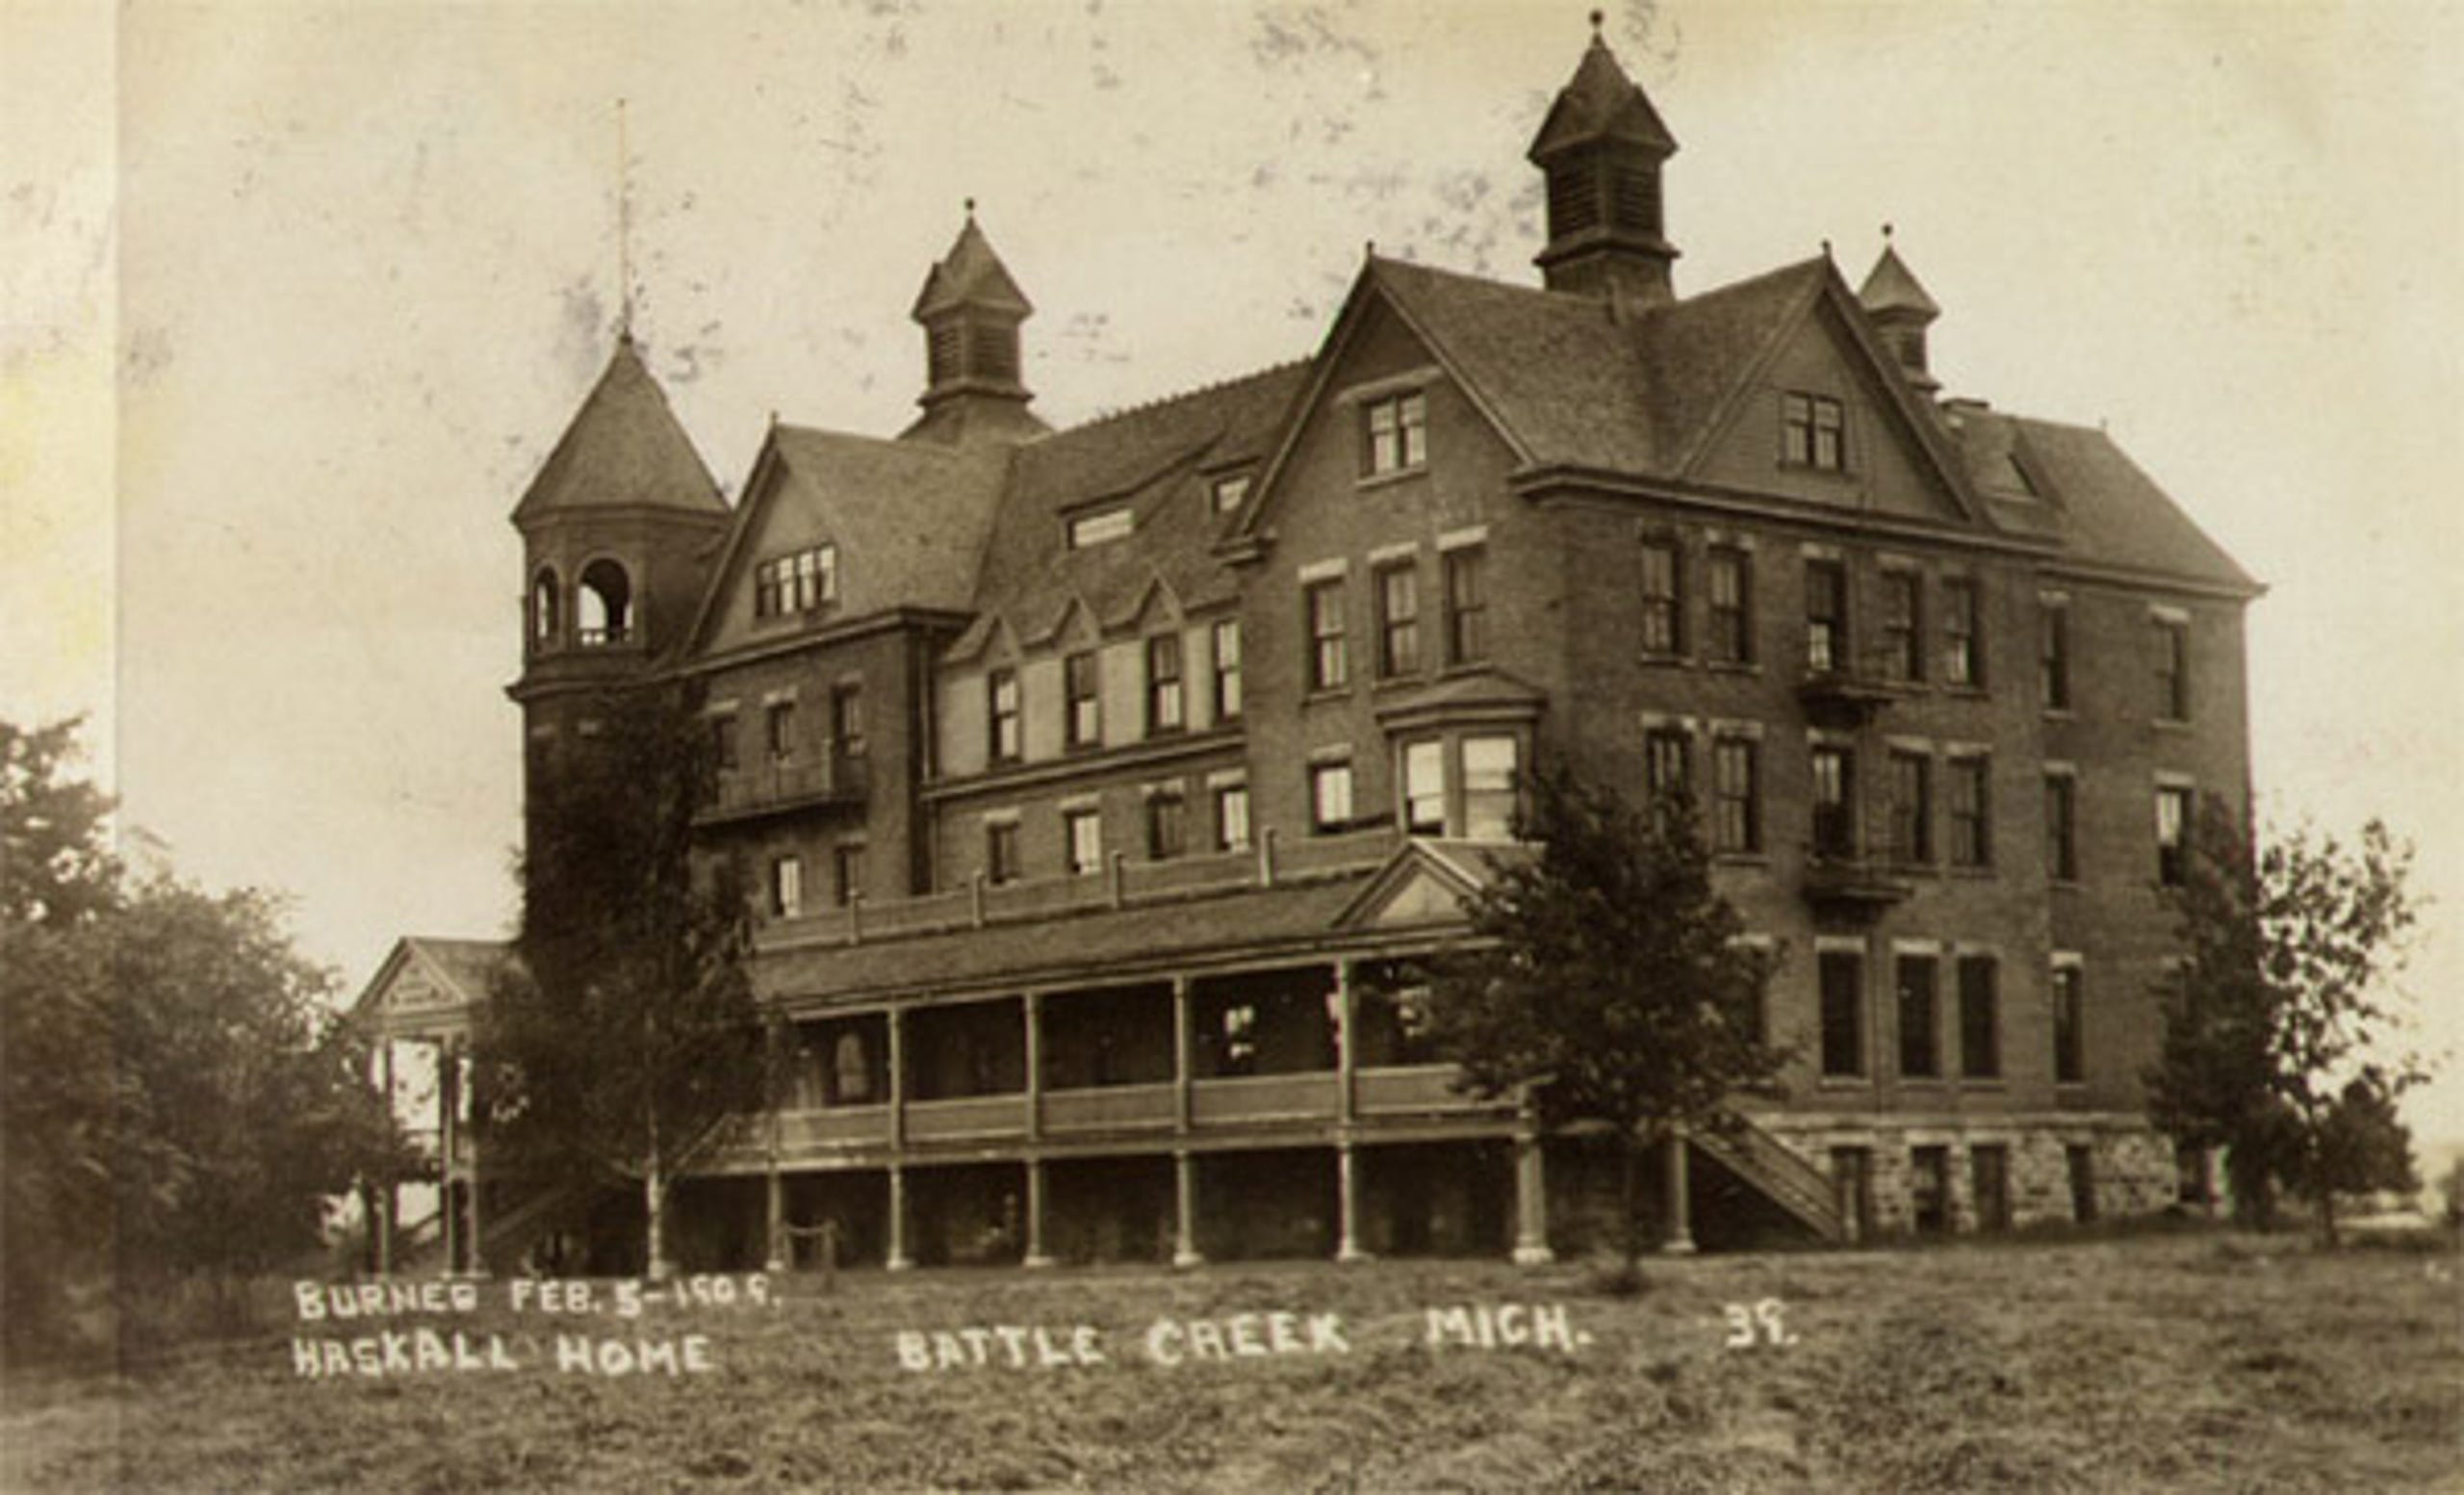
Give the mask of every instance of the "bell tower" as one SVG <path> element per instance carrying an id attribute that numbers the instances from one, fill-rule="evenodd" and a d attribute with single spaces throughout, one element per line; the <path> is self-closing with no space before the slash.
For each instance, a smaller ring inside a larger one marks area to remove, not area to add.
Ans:
<path id="1" fill-rule="evenodd" d="M 1641 89 L 1627 76 L 1600 36 L 1601 12 L 1592 12 L 1593 37 L 1572 79 L 1556 96 L 1527 156 L 1545 175 L 1549 242 L 1536 259 L 1548 288 L 1644 307 L 1666 303 L 1674 297 L 1671 271 L 1679 252 L 1664 237 L 1661 168 L 1678 145 Z"/>
<path id="2" fill-rule="evenodd" d="M 524 542 L 523 671 L 507 692 L 525 710 L 526 788 L 532 787 L 600 694 L 649 679 L 684 643 L 716 544 L 731 517 L 724 498 L 626 330 L 603 372 L 510 516 Z"/>

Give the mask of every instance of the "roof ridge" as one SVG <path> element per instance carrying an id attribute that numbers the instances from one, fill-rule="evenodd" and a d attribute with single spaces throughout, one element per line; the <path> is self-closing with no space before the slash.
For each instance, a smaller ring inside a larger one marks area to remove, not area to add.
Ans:
<path id="1" fill-rule="evenodd" d="M 1070 435 L 1186 400 L 1221 392 L 1307 366 L 1314 360 L 1305 354 L 1245 374 L 1232 375 L 1099 413 L 1079 424 L 1055 430 L 1053 436 Z"/>

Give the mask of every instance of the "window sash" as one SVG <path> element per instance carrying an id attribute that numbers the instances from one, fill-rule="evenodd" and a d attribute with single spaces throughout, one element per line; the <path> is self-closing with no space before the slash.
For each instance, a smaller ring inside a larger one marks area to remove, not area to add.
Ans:
<path id="1" fill-rule="evenodd" d="M 1939 1076 L 1938 962 L 1931 956 L 1901 956 L 1897 962 L 1897 1004 L 1899 1034 L 1899 1073 L 1909 1078 L 1935 1078 Z"/>
<path id="2" fill-rule="evenodd" d="M 1416 568 L 1405 565 L 1382 568 L 1377 574 L 1376 593 L 1379 614 L 1379 664 L 1381 677 L 1390 677 L 1414 673 L 1420 669 Z"/>
<path id="3" fill-rule="evenodd" d="M 1086 875 L 1100 870 L 1103 856 L 1101 817 L 1096 811 L 1065 812 L 1065 838 L 1068 860 L 1067 871 L 1073 875 Z"/>
<path id="4" fill-rule="evenodd" d="M 1750 853 L 1759 850 L 1757 746 L 1750 738 L 1721 738 L 1714 743 L 1714 848 L 1724 852 Z"/>
<path id="5" fill-rule="evenodd" d="M 1445 605 L 1449 665 L 1462 665 L 1485 658 L 1484 552 L 1476 546 L 1447 552 L 1444 561 Z"/>
<path id="6" fill-rule="evenodd" d="M 1435 738 L 1409 743 L 1402 754 L 1404 819 L 1406 834 L 1441 836 L 1446 832 L 1447 793 L 1444 742 Z"/>
<path id="7" fill-rule="evenodd" d="M 1312 829 L 1322 835 L 1346 829 L 1353 817 L 1352 776 L 1349 763 L 1315 764 L 1310 771 Z"/>
<path id="8" fill-rule="evenodd" d="M 1225 852 L 1245 850 L 1250 845 L 1250 833 L 1248 793 L 1245 786 L 1226 786 L 1215 792 L 1217 850 Z"/>
<path id="9" fill-rule="evenodd" d="M 2056 882 L 2073 882 L 2078 878 L 2075 782 L 2066 774 L 2045 778 L 2046 837 L 2049 877 Z"/>
<path id="10" fill-rule="evenodd" d="M 1846 573 L 1839 561 L 1809 561 L 1805 574 L 1808 667 L 1818 674 L 1845 670 L 1848 664 Z"/>
<path id="11" fill-rule="evenodd" d="M 1304 591 L 1312 649 L 1309 680 L 1312 690 L 1340 689 L 1348 683 L 1348 662 L 1343 587 L 1339 580 L 1313 583 Z"/>
<path id="12" fill-rule="evenodd" d="M 1892 816 L 1891 848 L 1894 859 L 1903 863 L 1919 863 L 1932 861 L 1930 787 L 1931 760 L 1922 755 L 1898 753 L 1892 754 Z"/>
<path id="13" fill-rule="evenodd" d="M 990 759 L 997 763 L 1015 761 L 1022 757 L 1023 747 L 1021 702 L 1019 678 L 1014 670 L 1002 669 L 992 672 L 988 681 L 988 746 Z"/>
<path id="14" fill-rule="evenodd" d="M 1817 956 L 1820 1013 L 1820 1043 L 1822 1074 L 1832 1077 L 1856 1077 L 1864 1074 L 1863 1031 L 1863 980 L 1861 956 L 1848 951 L 1824 951 Z"/>
<path id="15" fill-rule="evenodd" d="M 2053 1006 L 2053 1050 L 2054 1077 L 2057 1083 L 2077 1083 L 2084 1080 L 2084 977 L 2077 967 L 2062 967 L 2052 971 Z"/>
<path id="16" fill-rule="evenodd" d="M 1984 1079 L 2000 1078 L 2000 1044 L 1997 963 L 1989 957 L 1963 957 L 1958 964 L 1962 1072 L 1964 1077 Z"/>
<path id="17" fill-rule="evenodd" d="M 1182 856 L 1186 850 L 1186 808 L 1184 798 L 1179 793 L 1158 793 L 1147 799 L 1147 852 L 1150 860 L 1168 860 Z"/>
<path id="18" fill-rule="evenodd" d="M 1681 620 L 1681 551 L 1675 542 L 1668 540 L 1646 541 L 1640 551 L 1641 616 L 1641 648 L 1649 654 L 1672 655 L 1681 651 L 1682 634 Z"/>
<path id="19" fill-rule="evenodd" d="M 1989 762 L 1986 759 L 1955 759 L 1949 765 L 1949 820 L 1951 836 L 1951 860 L 1956 866 L 1981 867 L 1990 863 L 1990 847 L 1988 812 Z"/>
<path id="20" fill-rule="evenodd" d="M 1242 647 L 1240 625 L 1233 619 L 1214 623 L 1211 632 L 1213 673 L 1213 704 L 1215 719 L 1219 722 L 1237 719 L 1243 712 Z"/>
<path id="21" fill-rule="evenodd" d="M 2046 604 L 2041 607 L 2040 633 L 2040 669 L 2041 705 L 2047 710 L 2068 710 L 2071 703 L 2067 607 L 2058 604 Z"/>
<path id="22" fill-rule="evenodd" d="M 1750 562 L 1743 552 L 1732 549 L 1713 549 L 1707 559 L 1709 626 L 1707 649 L 1711 659 L 1725 663 L 1743 663 L 1751 660 Z"/>
<path id="23" fill-rule="evenodd" d="M 1147 723 L 1149 734 L 1181 730 L 1186 725 L 1182 683 L 1182 640 L 1176 632 L 1150 636 L 1145 647 L 1148 678 Z"/>
<path id="24" fill-rule="evenodd" d="M 986 828 L 986 848 L 987 879 L 989 884 L 998 885 L 1015 881 L 1020 874 L 1019 825 L 1014 820 L 988 823 Z"/>
<path id="25" fill-rule="evenodd" d="M 1957 686 L 1975 686 L 1982 683 L 1979 650 L 1979 597 L 1974 581 L 1964 579 L 1946 579 L 1942 584 L 1944 630 L 1942 674 L 1945 683 Z"/>
<path id="26" fill-rule="evenodd" d="M 1510 838 L 1519 807 L 1519 740 L 1511 735 L 1480 735 L 1463 739 L 1464 837 L 1487 841 Z"/>
<path id="27" fill-rule="evenodd" d="M 1893 570 L 1884 575 L 1883 662 L 1890 680 L 1904 683 L 1921 681 L 1924 675 L 1921 624 L 1921 580 L 1916 574 Z"/>
<path id="28" fill-rule="evenodd" d="M 1101 740 L 1100 690 L 1097 656 L 1091 651 L 1067 656 L 1065 660 L 1067 745 L 1073 747 L 1092 746 Z"/>

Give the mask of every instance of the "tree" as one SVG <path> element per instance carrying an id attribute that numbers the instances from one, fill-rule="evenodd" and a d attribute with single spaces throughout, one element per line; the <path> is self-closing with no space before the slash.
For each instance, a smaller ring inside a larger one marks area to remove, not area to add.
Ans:
<path id="1" fill-rule="evenodd" d="M 645 687 L 599 699 L 589 728 L 532 787 L 526 852 L 518 864 L 524 901 L 514 959 L 500 969 L 475 1033 L 476 1099 L 489 1150 L 532 1176 L 580 1176 L 639 1186 L 644 1206 L 646 1261 L 654 1278 L 666 1276 L 665 1211 L 676 1181 L 722 1143 L 767 1082 L 761 1016 L 745 967 L 751 930 L 744 879 L 733 859 L 695 860 L 691 825 L 709 773 L 707 730 L 670 688 Z"/>
<path id="2" fill-rule="evenodd" d="M 164 872 L 131 886 L 103 842 L 109 801 L 90 785 L 62 777 L 75 751 L 73 722 L 24 732 L 0 722 L 0 835 L 7 848 L 0 909 L 0 1308 L 12 1353 L 42 1347 L 59 1336 L 68 1297 L 81 1286 L 115 1285 L 126 1302 L 162 1276 L 260 1272 L 322 1243 L 328 1203 L 362 1174 L 393 1166 L 401 1149 L 383 1100 L 368 1078 L 360 1037 L 332 1010 L 332 975 L 299 957 L 281 929 L 279 900 L 255 890 L 209 894 Z"/>
<path id="3" fill-rule="evenodd" d="M 2279 1187 L 2315 1202 L 2326 1241 L 2334 1240 L 2336 1193 L 2397 1185 L 2410 1173 L 2409 1149 L 2394 1102 L 2428 1072 L 2415 1055 L 2379 1056 L 2380 1042 L 2405 1019 L 2404 1000 L 2389 984 L 2401 967 L 2414 912 L 2405 887 L 2413 851 L 2374 819 L 2351 847 L 2304 828 L 2258 845 L 2228 805 L 2211 795 L 2200 802 L 2185 879 L 2176 898 L 2183 959 L 2159 989 L 2165 1027 L 2159 1056 L 2145 1075 L 2152 1117 L 2178 1143 L 2225 1149 L 2238 1213 L 2256 1224 L 2269 1224 Z"/>
<path id="4" fill-rule="evenodd" d="M 1538 843 L 1536 857 L 1502 862 L 1470 905 L 1470 942 L 1438 962 L 1430 993 L 1431 1037 L 1477 1094 L 1493 1096 L 1528 1089 L 1541 1122 L 1553 1130 L 1580 1121 L 1604 1123 L 1620 1142 L 1625 1259 L 1630 1273 L 1641 1250 L 1635 1214 L 1642 1149 L 1683 1131 L 1730 1124 L 1729 1099 L 1737 1089 L 1767 1084 L 1787 1056 L 1764 1042 L 1759 1017 L 1773 954 L 1742 941 L 1742 919 L 1714 888 L 1690 798 L 1665 793 L 1640 813 L 1611 790 L 1589 786 L 1561 770 L 1544 769 L 1529 780 L 1529 809 L 1517 834 Z"/>

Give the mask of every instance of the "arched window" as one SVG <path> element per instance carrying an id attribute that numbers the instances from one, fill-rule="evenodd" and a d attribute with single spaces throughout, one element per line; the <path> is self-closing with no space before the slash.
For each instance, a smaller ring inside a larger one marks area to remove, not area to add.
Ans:
<path id="1" fill-rule="evenodd" d="M 580 574 L 578 602 L 578 642 L 585 647 L 603 646 L 627 641 L 631 632 L 629 579 L 623 566 L 605 558 L 592 561 Z"/>
<path id="2" fill-rule="evenodd" d="M 563 627 L 560 581 L 553 568 L 542 568 L 534 577 L 530 596 L 531 635 L 534 643 L 544 646 L 556 642 Z"/>

